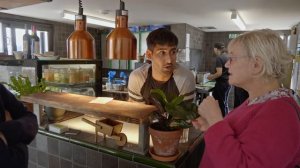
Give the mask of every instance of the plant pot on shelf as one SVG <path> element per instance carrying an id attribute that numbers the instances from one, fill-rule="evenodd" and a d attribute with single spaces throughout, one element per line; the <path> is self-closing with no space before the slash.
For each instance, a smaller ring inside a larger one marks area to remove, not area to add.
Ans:
<path id="1" fill-rule="evenodd" d="M 47 116 L 48 120 L 52 121 L 56 121 L 61 119 L 63 118 L 65 113 L 65 109 L 62 109 L 50 107 L 45 106 L 44 109 L 45 112 Z"/>
<path id="2" fill-rule="evenodd" d="M 150 148 L 150 153 L 153 158 L 157 160 L 164 161 L 172 161 L 176 159 L 179 155 L 179 151 L 178 149 L 180 137 L 182 136 L 183 129 L 179 129 L 168 131 L 163 131 L 155 129 L 157 126 L 155 125 L 159 123 L 152 123 L 149 128 L 149 132 L 151 136 L 153 144 L 153 148 Z"/>

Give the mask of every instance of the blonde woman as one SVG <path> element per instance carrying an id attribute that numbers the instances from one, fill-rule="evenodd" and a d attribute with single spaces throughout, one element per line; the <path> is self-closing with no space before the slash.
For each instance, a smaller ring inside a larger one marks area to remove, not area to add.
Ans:
<path id="1" fill-rule="evenodd" d="M 272 168 L 294 168 L 300 165 L 300 108 L 293 98 L 292 91 L 281 87 L 281 81 L 285 74 L 285 65 L 291 61 L 288 56 L 286 48 L 279 36 L 274 31 L 267 29 L 244 33 L 230 42 L 228 46 L 229 55 L 229 59 L 226 64 L 229 70 L 229 84 L 245 89 L 249 94 L 249 98 L 242 104 L 231 112 L 223 119 L 218 103 L 213 97 L 207 97 L 198 108 L 198 112 L 202 116 L 193 122 L 195 127 L 205 132 L 204 136 L 205 144 L 205 150 L 199 167 L 204 168 Z"/>

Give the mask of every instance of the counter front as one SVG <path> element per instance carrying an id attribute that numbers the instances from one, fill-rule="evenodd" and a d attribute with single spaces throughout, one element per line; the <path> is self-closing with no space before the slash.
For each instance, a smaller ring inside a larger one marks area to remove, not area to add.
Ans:
<path id="1" fill-rule="evenodd" d="M 135 162 L 156 167 L 182 167 L 187 161 L 199 146 L 202 139 L 202 134 L 198 131 L 190 128 L 188 142 L 180 144 L 180 155 L 177 160 L 167 163 L 160 162 L 152 159 L 149 154 L 150 138 L 148 129 L 149 125 L 149 116 L 156 110 L 157 110 L 155 106 L 138 103 L 114 100 L 109 101 L 108 103 L 102 104 L 88 103 L 96 97 L 94 97 L 65 93 L 45 92 L 22 97 L 21 100 L 29 103 L 33 103 L 34 108 L 34 112 L 37 116 L 39 120 L 40 128 L 39 134 L 57 139 L 61 141 L 65 141 L 82 147 L 91 149 Z M 128 138 L 128 143 L 124 146 L 117 146 L 113 139 L 109 137 L 107 138 L 101 137 L 99 142 L 95 142 L 95 132 L 93 132 L 93 128 L 81 120 L 85 118 L 93 122 L 102 117 L 123 122 L 123 132 Z M 47 131 L 47 126 L 41 124 L 44 118 L 42 109 L 44 106 L 63 109 L 74 112 L 85 114 L 78 117 L 58 123 L 70 127 L 70 131 L 65 134 L 58 134 Z M 198 162 L 199 158 L 198 153 L 195 162 Z"/>

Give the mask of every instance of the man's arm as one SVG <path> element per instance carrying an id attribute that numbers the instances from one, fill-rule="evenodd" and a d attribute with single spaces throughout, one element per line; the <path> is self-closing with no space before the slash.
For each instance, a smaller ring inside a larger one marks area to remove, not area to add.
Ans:
<path id="1" fill-rule="evenodd" d="M 143 82 L 146 82 L 142 79 L 141 73 L 136 70 L 132 72 L 131 73 L 129 77 L 128 84 L 128 91 L 129 97 L 128 101 L 135 102 L 145 103 L 144 102 L 144 100 L 141 94 L 141 88 L 143 84 Z"/>
<path id="2" fill-rule="evenodd" d="M 218 68 L 216 68 L 216 73 L 208 75 L 207 79 L 209 80 L 213 80 L 220 77 L 222 74 L 222 67 Z"/>

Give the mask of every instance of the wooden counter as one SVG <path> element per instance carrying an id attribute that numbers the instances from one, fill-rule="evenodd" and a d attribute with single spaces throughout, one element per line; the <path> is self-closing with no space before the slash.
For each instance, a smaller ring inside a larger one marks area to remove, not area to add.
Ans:
<path id="1" fill-rule="evenodd" d="M 149 147 L 149 133 L 148 129 L 149 125 L 149 117 L 152 112 L 156 110 L 155 106 L 138 103 L 123 101 L 113 100 L 105 104 L 88 103 L 92 100 L 96 98 L 95 97 L 66 93 L 45 92 L 47 93 L 39 93 L 20 97 L 23 102 L 33 103 L 34 112 L 37 116 L 39 125 L 41 124 L 41 105 L 50 107 L 59 108 L 84 114 L 92 115 L 92 116 L 109 118 L 115 120 L 120 120 L 129 123 L 138 124 L 138 139 L 137 152 L 141 154 L 147 154 Z"/>
<path id="2" fill-rule="evenodd" d="M 80 113 L 92 115 L 98 117 L 105 117 L 109 118 L 137 124 L 148 122 L 148 118 L 151 113 L 156 110 L 155 106 L 138 103 L 123 101 L 113 100 L 105 104 L 88 103 L 92 100 L 96 98 L 95 97 L 79 95 L 75 94 L 65 93 L 45 92 L 47 93 L 40 93 L 34 94 L 27 96 L 22 96 L 21 100 L 25 102 L 51 107 L 64 109 L 70 111 L 78 112 Z"/>

